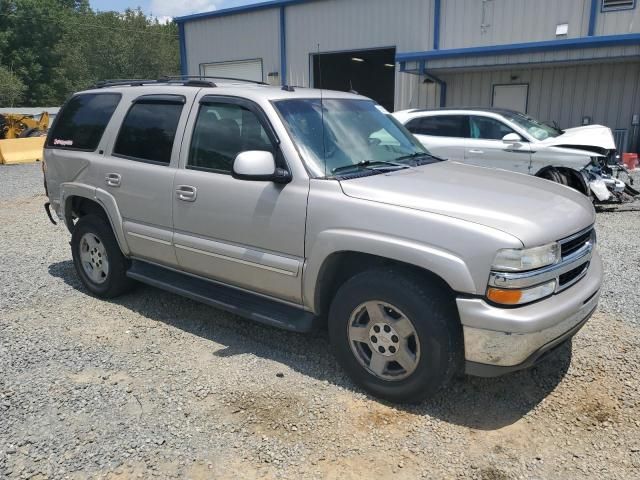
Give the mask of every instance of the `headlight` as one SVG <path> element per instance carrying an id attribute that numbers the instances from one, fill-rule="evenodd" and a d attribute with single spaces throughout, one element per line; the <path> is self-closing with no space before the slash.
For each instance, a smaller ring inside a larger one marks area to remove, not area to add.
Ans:
<path id="1" fill-rule="evenodd" d="M 532 270 L 554 264 L 560 260 L 560 245 L 556 242 L 542 246 L 526 249 L 505 249 L 499 250 L 493 263 L 492 270 L 497 271 L 523 271 Z"/>
<path id="2" fill-rule="evenodd" d="M 502 289 L 493 287 L 489 287 L 487 291 L 487 298 L 495 303 L 506 305 L 523 305 L 546 297 L 552 294 L 556 288 L 556 279 L 534 287 L 523 289 Z"/>

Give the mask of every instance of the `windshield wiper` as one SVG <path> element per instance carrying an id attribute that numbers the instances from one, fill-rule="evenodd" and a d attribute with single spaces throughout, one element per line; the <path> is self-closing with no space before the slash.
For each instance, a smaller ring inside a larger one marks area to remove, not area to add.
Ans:
<path id="1" fill-rule="evenodd" d="M 431 163 L 435 161 L 445 161 L 446 159 L 436 156 L 430 153 L 422 152 L 414 152 L 414 153 L 396 158 L 396 162 L 400 161 L 411 160 L 416 160 L 416 166 L 423 164 L 416 159 L 418 159 L 423 157 L 427 157 L 432 160 L 426 163 Z"/>
<path id="2" fill-rule="evenodd" d="M 396 170 L 405 169 L 409 166 L 387 161 L 376 161 L 364 160 L 356 164 L 346 165 L 334 168 L 332 171 L 333 175 L 356 169 L 366 169 L 374 171 L 392 171 Z"/>

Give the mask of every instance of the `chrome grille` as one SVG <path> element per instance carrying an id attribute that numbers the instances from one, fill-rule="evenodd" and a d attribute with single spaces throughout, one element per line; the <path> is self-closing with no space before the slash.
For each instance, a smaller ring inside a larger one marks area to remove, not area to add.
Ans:
<path id="1" fill-rule="evenodd" d="M 594 231 L 593 226 L 588 229 L 583 231 L 569 237 L 559 242 L 561 247 L 561 257 L 563 260 L 585 247 L 589 242 L 591 242 Z"/>

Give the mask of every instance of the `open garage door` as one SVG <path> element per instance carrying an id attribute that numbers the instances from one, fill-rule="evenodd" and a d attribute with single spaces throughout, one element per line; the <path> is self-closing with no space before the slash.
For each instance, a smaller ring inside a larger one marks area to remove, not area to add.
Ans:
<path id="1" fill-rule="evenodd" d="M 322 53 L 313 55 L 313 84 L 315 88 L 320 88 L 343 91 L 355 90 L 360 94 L 373 99 L 390 111 L 394 110 L 395 82 L 395 48 L 356 51 L 350 51 L 335 53 Z"/>
<path id="2" fill-rule="evenodd" d="M 203 64 L 201 69 L 204 76 L 224 77 L 258 81 L 263 82 L 263 74 L 262 59 L 254 59 L 252 60 L 236 61 L 212 63 L 208 64 Z"/>

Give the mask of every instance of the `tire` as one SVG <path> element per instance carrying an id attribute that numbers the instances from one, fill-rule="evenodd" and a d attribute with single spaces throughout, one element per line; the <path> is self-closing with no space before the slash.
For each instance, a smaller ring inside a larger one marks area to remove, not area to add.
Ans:
<path id="1" fill-rule="evenodd" d="M 79 219 L 73 230 L 71 241 L 72 256 L 76 271 L 85 287 L 94 295 L 103 298 L 114 298 L 130 290 L 134 282 L 125 275 L 130 263 L 120 250 L 110 225 L 102 216 L 90 214 Z"/>
<path id="2" fill-rule="evenodd" d="M 389 268 L 377 268 L 359 274 L 346 281 L 339 289 L 331 305 L 328 320 L 329 333 L 333 350 L 339 362 L 356 384 L 376 397 L 395 402 L 418 402 L 434 395 L 446 385 L 454 375 L 462 370 L 464 356 L 461 327 L 456 308 L 449 293 L 429 284 L 422 276 Z M 409 330 L 405 319 L 409 321 L 414 333 L 407 337 Z M 375 363 L 373 348 L 378 349 Z M 376 324 L 385 328 L 376 330 Z"/>
<path id="3" fill-rule="evenodd" d="M 566 185 L 566 178 L 558 172 L 558 170 L 552 167 L 545 169 L 537 174 L 538 177 L 557 183 L 561 184 Z"/>

